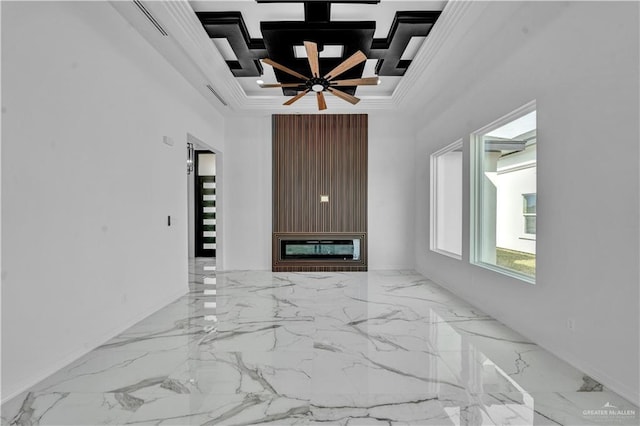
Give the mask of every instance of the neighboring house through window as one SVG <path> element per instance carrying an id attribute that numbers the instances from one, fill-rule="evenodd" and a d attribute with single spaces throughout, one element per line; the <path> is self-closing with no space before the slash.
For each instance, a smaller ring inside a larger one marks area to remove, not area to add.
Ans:
<path id="1" fill-rule="evenodd" d="M 535 282 L 536 254 L 536 221 L 537 207 L 536 202 L 537 186 L 537 126 L 535 101 L 486 126 L 471 135 L 472 154 L 471 159 L 472 172 L 471 201 L 472 211 L 471 254 L 470 259 L 472 263 L 531 283 Z"/>

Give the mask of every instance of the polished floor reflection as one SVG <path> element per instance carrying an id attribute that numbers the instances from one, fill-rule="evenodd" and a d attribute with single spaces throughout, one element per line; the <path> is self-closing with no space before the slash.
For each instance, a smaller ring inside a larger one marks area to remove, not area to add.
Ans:
<path id="1" fill-rule="evenodd" d="M 102 424 L 161 425 L 308 425 L 532 425 L 639 424 L 638 408 L 518 334 L 415 272 L 323 273 L 217 272 L 208 261 L 193 261 L 189 293 L 2 406 L 2 425 L 87 425 Z"/>

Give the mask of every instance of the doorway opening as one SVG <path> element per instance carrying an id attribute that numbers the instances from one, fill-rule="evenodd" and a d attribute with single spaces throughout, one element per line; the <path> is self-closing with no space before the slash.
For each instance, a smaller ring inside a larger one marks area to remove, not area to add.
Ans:
<path id="1" fill-rule="evenodd" d="M 192 135 L 187 133 L 187 143 L 193 144 L 193 171 L 188 174 L 188 254 L 190 262 L 197 258 L 206 259 L 209 264 L 216 264 L 218 268 L 222 268 L 223 257 L 222 242 L 223 244 L 221 211 L 222 201 L 223 154 Z"/>

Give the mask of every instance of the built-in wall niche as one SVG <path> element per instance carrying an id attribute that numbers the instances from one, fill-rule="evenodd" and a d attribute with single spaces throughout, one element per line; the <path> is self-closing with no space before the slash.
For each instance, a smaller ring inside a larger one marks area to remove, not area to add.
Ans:
<path id="1" fill-rule="evenodd" d="M 273 237 L 272 271 L 367 271 L 367 182 L 368 116 L 360 114 L 321 114 L 317 115 L 273 115 Z"/>

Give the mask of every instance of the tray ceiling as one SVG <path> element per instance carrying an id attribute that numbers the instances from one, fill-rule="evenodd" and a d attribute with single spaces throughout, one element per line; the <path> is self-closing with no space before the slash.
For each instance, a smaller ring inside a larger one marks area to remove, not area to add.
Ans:
<path id="1" fill-rule="evenodd" d="M 323 2 L 245 0 L 247 1 L 193 1 L 189 2 L 214 46 L 227 63 L 231 72 L 247 97 L 271 97 L 293 96 L 298 92 L 293 88 L 260 88 L 258 83 L 296 83 L 295 78 L 258 61 L 267 57 L 302 74 L 309 74 L 309 66 L 302 45 L 304 41 L 314 41 L 320 45 L 320 65 L 322 73 L 330 70 L 359 49 L 370 59 L 343 75 L 344 79 L 378 76 L 380 84 L 376 86 L 345 87 L 345 92 L 362 98 L 391 96 L 432 28 L 446 2 L 442 1 L 377 1 Z"/>
<path id="2" fill-rule="evenodd" d="M 112 4 L 203 97 L 222 113 L 294 113 L 317 112 L 316 97 L 305 96 L 291 107 L 281 105 L 289 98 L 281 88 L 260 88 L 257 79 L 267 83 L 286 82 L 289 77 L 259 61 L 266 57 L 308 75 L 310 67 L 301 43 L 309 37 L 323 49 L 320 53 L 320 71 L 327 72 L 356 50 L 362 50 L 369 59 L 340 78 L 379 77 L 382 84 L 349 88 L 361 100 L 356 106 L 330 95 L 326 97 L 329 113 L 357 113 L 405 109 L 415 104 L 424 104 L 424 99 L 418 93 L 431 78 L 431 64 L 443 54 L 442 49 L 455 49 L 455 39 L 464 33 L 463 19 L 467 26 L 476 20 L 483 7 L 472 8 L 473 2 L 448 1 L 340 0 L 332 3 L 319 1 L 306 2 L 275 0 L 196 1 L 180 0 L 138 0 L 126 1 L 112 0 Z M 211 18 L 223 18 L 228 21 L 222 27 L 219 22 L 207 22 Z M 241 38 L 234 41 L 225 31 Z"/>

